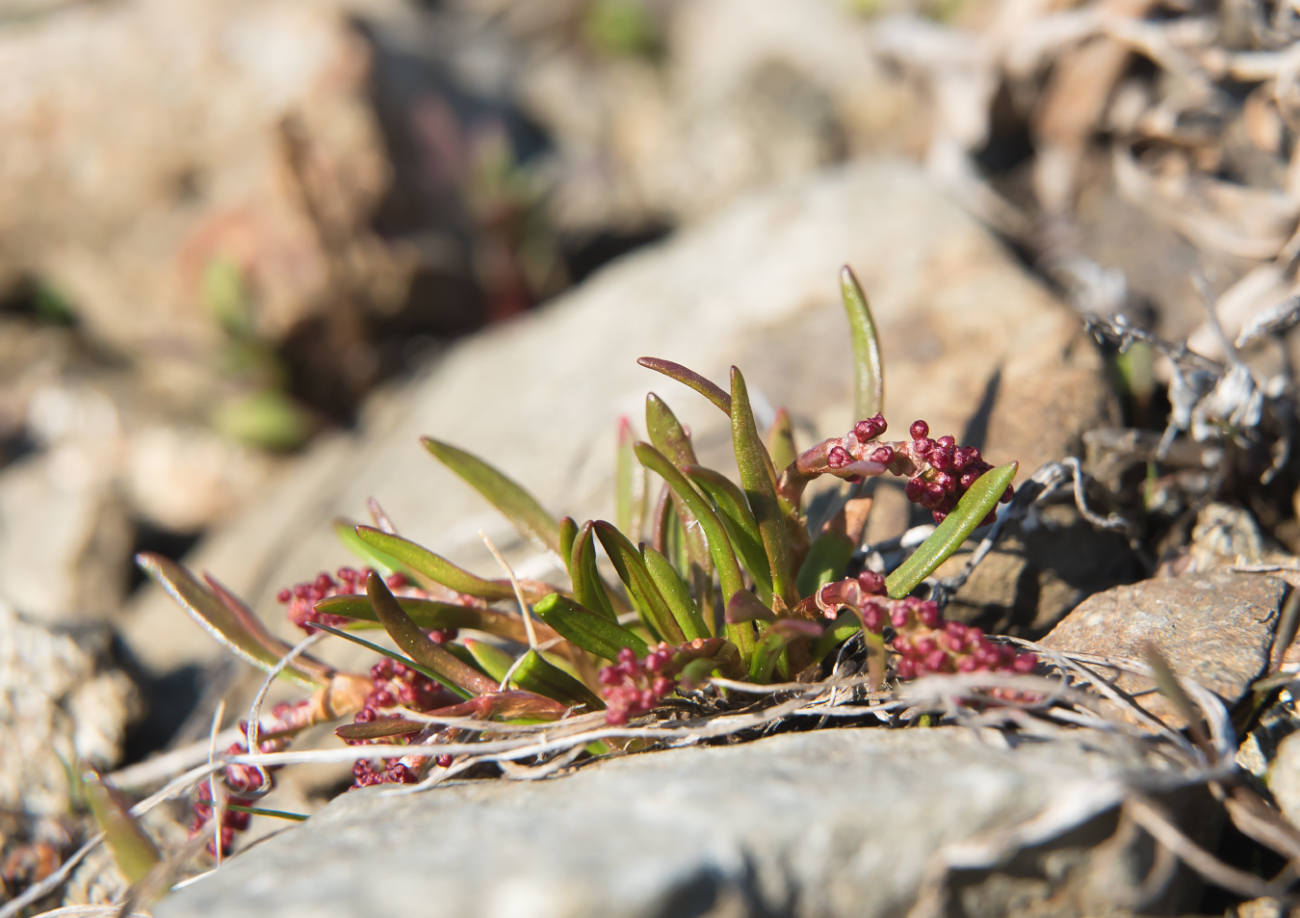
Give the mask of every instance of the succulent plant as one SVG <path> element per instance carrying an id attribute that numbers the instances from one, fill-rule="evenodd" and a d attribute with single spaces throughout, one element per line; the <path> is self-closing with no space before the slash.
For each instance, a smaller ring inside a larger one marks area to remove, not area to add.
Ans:
<path id="1" fill-rule="evenodd" d="M 639 362 L 684 384 L 713 403 L 730 419 L 739 483 L 698 463 L 689 433 L 662 399 L 651 393 L 646 403 L 647 442 L 637 441 L 626 418 L 619 428 L 616 523 L 553 518 L 525 489 L 483 460 L 448 444 L 425 438 L 426 449 L 498 508 L 521 533 L 567 568 L 569 586 L 479 576 L 398 535 L 373 503 L 374 526 L 339 523 L 336 530 L 368 568 L 339 570 L 279 593 L 295 625 L 366 645 L 382 656 L 369 673 L 343 673 L 301 654 L 271 634 L 244 604 L 209 576 L 202 581 L 174 562 L 144 554 L 138 562 L 232 652 L 313 692 L 311 699 L 275 712 L 271 729 L 248 737 L 265 751 L 284 747 L 301 728 L 328 720 L 353 719 L 335 731 L 348 743 L 418 744 L 459 735 L 438 717 L 525 722 L 556 720 L 578 710 L 604 710 L 607 724 L 619 726 L 651 711 L 675 691 L 698 688 L 719 677 L 756 683 L 818 678 L 818 666 L 834 648 L 861 632 L 873 686 L 933 672 L 1030 672 L 1036 659 L 989 641 L 979 630 L 943 621 L 938 604 L 909 594 L 1011 495 L 1016 462 L 993 468 L 979 453 L 914 421 L 905 440 L 885 441 L 881 354 L 867 301 L 850 269 L 843 269 L 842 290 L 854 344 L 856 424 L 846 434 L 798 452 L 788 415 L 781 411 L 766 437 L 760 435 L 743 374 L 732 367 L 728 390 L 670 361 L 645 357 Z M 826 474 L 853 483 L 885 474 L 906 478 L 906 496 L 932 513 L 938 525 L 927 541 L 889 577 L 871 571 L 849 574 L 871 503 L 854 486 L 833 518 L 811 533 L 802 499 L 807 483 Z M 409 783 L 450 760 L 413 756 L 356 763 L 355 784 Z M 268 770 L 231 767 L 224 777 L 234 805 L 221 829 L 222 847 L 247 820 L 242 810 L 272 782 Z M 360 637 L 366 629 L 383 629 L 399 649 L 387 650 Z M 213 810 L 211 796 L 199 801 L 194 831 L 202 831 Z M 598 542 L 617 581 L 611 583 L 598 560 Z M 651 474 L 661 482 L 653 502 L 645 485 Z"/>

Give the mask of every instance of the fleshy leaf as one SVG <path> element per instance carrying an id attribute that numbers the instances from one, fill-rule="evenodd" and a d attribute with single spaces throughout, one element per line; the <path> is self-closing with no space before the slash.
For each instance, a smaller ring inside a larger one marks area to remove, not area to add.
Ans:
<path id="1" fill-rule="evenodd" d="M 644 468 L 637 463 L 632 451 L 632 445 L 635 439 L 628 418 L 624 416 L 620 420 L 618 430 L 618 444 L 616 462 L 616 523 L 619 529 L 628 535 L 634 541 L 640 541 L 645 525 L 648 484 Z"/>
<path id="2" fill-rule="evenodd" d="M 558 521 L 548 513 L 534 497 L 518 484 L 495 468 L 472 454 L 426 436 L 421 441 L 427 450 L 473 487 L 502 513 L 521 533 L 543 549 L 560 554 L 560 529 Z"/>
<path id="3" fill-rule="evenodd" d="M 620 649 L 629 648 L 639 657 L 647 656 L 648 649 L 644 641 L 630 630 L 557 593 L 544 598 L 534 606 L 534 612 L 552 629 L 571 643 L 605 660 L 616 660 Z"/>
<path id="4" fill-rule="evenodd" d="M 725 612 L 726 621 L 730 624 L 736 624 L 753 621 L 776 621 L 776 615 L 753 594 L 745 590 L 741 590 L 734 595 L 729 602 Z"/>
<path id="5" fill-rule="evenodd" d="M 82 777 L 83 786 L 95 820 L 103 832 L 115 864 L 130 884 L 137 884 L 162 860 L 157 847 L 129 811 L 130 805 L 122 794 L 104 781 L 94 769 L 87 768 Z"/>
<path id="6" fill-rule="evenodd" d="M 793 641 L 800 638 L 816 639 L 824 633 L 821 626 L 809 621 L 793 619 L 781 619 L 764 628 L 756 644 L 755 649 L 750 661 L 750 678 L 754 683 L 764 684 L 770 681 L 772 672 L 785 649 Z"/>
<path id="7" fill-rule="evenodd" d="M 797 600 L 790 568 L 791 553 L 786 531 L 786 525 L 776 493 L 776 485 L 771 466 L 771 460 L 757 430 L 742 372 L 733 366 L 731 370 L 733 446 L 743 488 L 758 526 L 770 567 L 773 593 L 778 596 L 791 608 Z"/>
<path id="8" fill-rule="evenodd" d="M 358 537 L 367 544 L 396 559 L 412 571 L 418 581 L 428 581 L 448 588 L 456 592 L 493 601 L 514 599 L 514 590 L 508 579 L 487 580 L 461 568 L 444 558 L 406 539 L 367 526 L 358 526 L 356 530 Z M 521 580 L 520 584 L 526 600 L 532 602 L 555 589 L 535 581 Z"/>
<path id="9" fill-rule="evenodd" d="M 315 624 L 313 627 L 362 647 L 400 663 L 444 685 L 435 672 L 404 655 L 375 644 L 349 632 L 340 630 L 324 624 Z M 447 687 L 456 694 L 464 697 L 465 693 L 459 689 Z"/>
<path id="10" fill-rule="evenodd" d="M 335 734 L 345 740 L 371 740 L 389 737 L 404 736 L 418 733 L 426 728 L 429 724 L 394 718 L 342 725 L 336 728 Z"/>
<path id="11" fill-rule="evenodd" d="M 689 588 L 666 557 L 646 545 L 642 550 L 648 572 L 671 610 L 687 641 L 712 636 L 698 606 L 691 596 Z"/>
<path id="12" fill-rule="evenodd" d="M 606 521 L 595 521 L 593 525 L 596 534 L 624 584 L 644 624 L 655 634 L 671 643 L 680 644 L 685 638 L 670 609 L 648 572 L 644 560 L 636 548 L 616 529 Z"/>
<path id="13" fill-rule="evenodd" d="M 560 702 L 569 707 L 584 705 L 591 710 L 604 710 L 605 703 L 581 682 L 548 661 L 535 650 L 529 649 L 511 677 L 512 684 L 519 688 Z"/>
<path id="14" fill-rule="evenodd" d="M 699 374 L 671 361 L 650 357 L 638 358 L 638 364 L 661 373 L 693 389 L 710 401 L 730 417 L 731 411 L 731 397 L 723 389 Z"/>
<path id="15" fill-rule="evenodd" d="M 467 697 L 495 691 L 498 687 L 491 680 L 433 642 L 412 620 L 405 612 L 379 576 L 371 571 L 366 580 L 366 594 L 378 619 L 395 642 L 413 659 L 429 670 L 435 679 L 450 689 Z"/>
<path id="16" fill-rule="evenodd" d="M 1013 462 L 983 473 L 960 500 L 957 507 L 913 553 L 885 580 L 889 597 L 900 599 L 905 597 L 957 550 L 996 505 L 1017 472 L 1018 462 Z"/>
<path id="17" fill-rule="evenodd" d="M 841 269 L 841 293 L 850 327 L 854 364 L 855 419 L 871 418 L 884 410 L 884 371 L 879 340 L 867 299 L 855 275 L 847 265 Z"/>
<path id="18" fill-rule="evenodd" d="M 846 610 L 832 623 L 827 626 L 823 634 L 815 643 L 811 652 L 811 661 L 817 664 L 833 649 L 841 644 L 854 634 L 862 630 L 861 621 L 855 614 Z"/>
<path id="19" fill-rule="evenodd" d="M 573 517 L 565 516 L 560 520 L 560 556 L 572 578 L 573 572 L 571 565 L 572 561 L 573 547 L 578 535 L 578 527 Z"/>
<path id="20" fill-rule="evenodd" d="M 469 628 L 523 642 L 527 641 L 527 632 L 522 622 L 517 616 L 490 609 L 482 609 L 417 598 L 397 597 L 397 603 L 420 629 L 450 629 Z M 379 622 L 369 601 L 363 596 L 334 596 L 317 602 L 314 607 L 319 613 L 370 622 Z M 538 635 L 540 640 L 549 640 L 557 636 L 543 629 Z"/>
<path id="21" fill-rule="evenodd" d="M 154 553 L 142 553 L 136 556 L 137 564 L 147 573 L 210 634 L 235 654 L 265 671 L 271 671 L 291 648 L 283 641 L 273 636 L 250 611 L 246 617 L 238 607 L 232 609 L 214 590 L 201 583 L 182 565 Z M 313 690 L 328 684 L 327 668 L 315 673 L 305 668 L 305 661 L 283 668 L 281 677 L 302 687 Z"/>
<path id="22" fill-rule="evenodd" d="M 854 542 L 841 533 L 827 531 L 821 533 L 812 543 L 796 580 L 796 587 L 801 597 L 811 596 L 818 588 L 830 582 L 841 578 L 856 549 Z"/>
<path id="23" fill-rule="evenodd" d="M 738 557 L 753 580 L 760 599 L 770 606 L 772 594 L 771 569 L 754 516 L 744 495 L 734 483 L 717 471 L 697 466 L 689 466 L 681 469 L 688 479 L 709 497 L 715 504 Z"/>
<path id="24" fill-rule="evenodd" d="M 514 663 L 514 658 L 506 651 L 496 646 L 482 641 L 466 638 L 463 643 L 481 669 L 491 677 L 498 682 L 504 679 L 510 668 Z"/>
<path id="25" fill-rule="evenodd" d="M 774 420 L 766 435 L 766 442 L 775 469 L 779 470 L 784 469 L 796 460 L 798 452 L 794 436 L 793 422 L 789 413 L 785 408 L 779 408 Z"/>
<path id="26" fill-rule="evenodd" d="M 668 406 L 655 393 L 648 393 L 646 400 L 646 421 L 652 445 L 678 468 L 697 464 L 697 460 L 689 435 Z M 678 495 L 674 494 L 673 504 L 682 526 L 688 561 L 681 569 L 689 571 L 689 564 L 699 565 L 703 579 L 712 580 L 713 566 L 707 542 L 696 519 Z"/>
<path id="27" fill-rule="evenodd" d="M 638 459 L 649 469 L 662 477 L 677 496 L 681 498 L 699 522 L 704 534 L 722 586 L 724 602 L 729 601 L 736 591 L 743 588 L 743 581 L 735 554 L 721 521 L 708 502 L 664 455 L 648 443 L 637 443 L 634 447 Z"/>
<path id="28" fill-rule="evenodd" d="M 356 532 L 356 524 L 340 517 L 333 521 L 334 534 L 344 546 L 368 566 L 379 571 L 386 576 L 398 572 L 414 577 L 414 573 L 399 561 L 363 541 Z"/>
<path id="29" fill-rule="evenodd" d="M 595 546 L 592 533 L 593 523 L 589 521 L 582 525 L 574 545 L 570 565 L 574 596 L 578 603 L 604 616 L 612 621 L 617 621 L 617 615 L 605 584 L 597 569 Z"/>

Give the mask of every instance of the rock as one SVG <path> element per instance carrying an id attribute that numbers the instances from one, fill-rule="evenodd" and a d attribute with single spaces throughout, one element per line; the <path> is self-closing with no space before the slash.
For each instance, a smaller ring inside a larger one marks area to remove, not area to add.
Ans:
<path id="1" fill-rule="evenodd" d="M 1275 756 L 1267 773 L 1267 783 L 1279 807 L 1287 818 L 1293 825 L 1300 826 L 1300 734 L 1291 731 L 1276 747 Z M 1291 726 L 1294 730 L 1294 721 Z"/>
<path id="2" fill-rule="evenodd" d="M 670 750 L 614 759 L 553 780 L 517 783 L 502 780 L 461 782 L 411 797 L 366 791 L 346 793 L 300 827 L 279 836 L 156 905 L 156 918 L 370 915 L 381 900 L 386 911 L 431 916 L 598 916 L 765 915 L 883 916 L 904 914 L 923 892 L 942 903 L 947 867 L 963 867 L 954 896 L 968 916 L 1051 914 L 1064 917 L 1114 910 L 1109 896 L 1145 875 L 1144 853 L 1118 842 L 1093 850 L 1116 829 L 1112 807 L 1128 781 L 1179 784 L 1175 773 L 1144 770 L 1138 750 L 1105 735 L 1082 730 L 1052 742 L 1016 744 L 1014 754 L 999 737 L 954 727 L 912 730 L 852 729 L 785 734 L 741 745 Z M 1016 837 L 1014 831 L 1050 806 L 1092 798 L 1054 830 Z M 1196 884 L 1179 882 L 1153 910 L 1187 908 Z M 1206 841 L 1206 820 L 1192 831 Z"/>
<path id="3" fill-rule="evenodd" d="M 369 233 L 366 223 L 386 188 L 385 154 L 366 96 L 369 55 L 363 40 L 337 5 L 278 0 L 270 3 L 142 0 L 122 5 L 75 5 L 0 31 L 0 72 L 8 73 L 0 118 L 6 149 L 0 170 L 0 290 L 35 276 L 57 287 L 74 305 L 87 333 L 117 351 L 194 361 L 194 354 L 212 354 L 222 342 L 219 322 L 202 303 L 205 273 L 221 257 L 233 262 L 256 293 L 255 332 L 265 340 L 281 340 L 292 327 L 334 301 L 343 272 L 359 291 L 394 268 L 393 257 Z"/>
<path id="4" fill-rule="evenodd" d="M 1081 339 L 1076 319 L 1021 270 L 988 232 L 933 188 L 918 167 L 892 160 L 869 160 L 752 197 L 688 231 L 615 264 L 543 310 L 456 346 L 430 373 L 397 398 L 375 407 L 352 442 L 334 440 L 282 478 L 282 494 L 230 523 L 190 560 L 195 568 L 210 570 L 279 627 L 284 613 L 273 597 L 279 588 L 353 561 L 334 539 L 329 523 L 336 516 L 364 518 L 367 497 L 375 496 L 402 533 L 478 572 L 498 570 L 477 536 L 482 527 L 529 575 L 560 576 L 545 558 L 531 556 L 490 506 L 420 449 L 419 436 L 428 434 L 484 456 L 533 492 L 547 508 L 584 519 L 611 515 L 615 428 L 620 414 L 629 414 L 640 429 L 646 390 L 657 391 L 692 430 L 703 462 L 725 470 L 733 465 L 726 418 L 696 394 L 635 364 L 641 354 L 662 355 L 724 382 L 731 363 L 743 368 L 761 414 L 786 404 L 797 420 L 801 442 L 844 432 L 852 424 L 850 348 L 836 282 L 840 264 L 852 263 L 870 296 L 882 339 L 888 380 L 887 415 L 897 431 L 923 416 L 934 430 L 961 434 L 978 418 L 991 418 L 983 447 L 992 461 L 1020 460 L 1023 474 L 1074 449 L 1079 435 L 1105 415 L 1108 395 L 1097 356 Z M 173 664 L 209 656 L 216 648 L 156 589 L 141 600 L 126 627 L 131 646 L 145 659 L 151 644 L 168 642 Z M 1069 384 L 1079 392 L 1075 413 L 1029 435 L 997 422 L 1004 394 L 1026 386 L 1050 391 Z"/>
<path id="5" fill-rule="evenodd" d="M 1035 641 L 1059 623 L 1064 616 L 1086 598 L 1107 589 L 1140 580 L 1145 572 L 1124 535 L 1097 529 L 1081 517 L 1072 505 L 1050 505 L 1006 534 L 945 608 L 946 617 L 982 627 L 988 633 L 1007 634 Z M 936 572 L 940 579 L 961 572 L 971 555 L 962 550 Z"/>
<path id="6" fill-rule="evenodd" d="M 120 760 L 126 727 L 140 709 L 133 684 L 124 673 L 105 664 L 107 641 L 103 632 L 87 633 L 82 640 L 22 621 L 7 604 L 0 603 L 0 750 L 0 808 L 21 811 L 35 817 L 65 814 L 71 805 L 66 768 L 79 757 L 104 768 Z"/>
<path id="7" fill-rule="evenodd" d="M 1148 640 L 1158 646 L 1177 675 L 1191 678 L 1218 695 L 1230 707 L 1240 700 L 1266 667 L 1282 600 L 1287 588 L 1285 581 L 1271 576 L 1211 571 L 1169 579 L 1157 579 L 1115 588 L 1088 598 L 1041 641 L 1046 648 L 1141 660 Z M 1176 728 L 1185 724 L 1162 695 L 1152 693 L 1138 696 L 1137 703 Z M 1151 689 L 1152 682 L 1124 674 L 1116 682 L 1129 693 Z"/>

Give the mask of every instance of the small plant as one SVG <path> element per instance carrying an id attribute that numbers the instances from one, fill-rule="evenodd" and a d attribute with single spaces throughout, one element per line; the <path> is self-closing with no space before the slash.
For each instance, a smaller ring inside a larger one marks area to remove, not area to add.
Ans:
<path id="1" fill-rule="evenodd" d="M 883 365 L 870 311 L 855 277 L 846 267 L 840 280 L 854 344 L 857 423 L 845 434 L 798 452 L 785 411 L 764 437 L 758 431 L 743 374 L 733 366 L 727 391 L 680 365 L 646 357 L 639 362 L 694 389 L 730 418 L 739 482 L 699 464 L 689 434 L 663 400 L 651 393 L 646 400 L 647 443 L 636 441 L 626 418 L 618 430 L 617 523 L 553 518 L 525 489 L 476 456 L 431 438 L 423 441 L 429 452 L 493 503 L 526 537 L 564 563 L 569 587 L 515 578 L 485 579 L 400 536 L 373 503 L 374 526 L 337 523 L 338 533 L 368 567 L 344 570 L 280 592 L 292 620 L 310 634 L 323 632 L 367 646 L 382 656 L 368 674 L 340 673 L 272 636 L 245 605 L 209 576 L 201 581 L 179 565 L 155 555 L 141 555 L 138 562 L 212 634 L 245 659 L 313 692 L 310 699 L 276 712 L 271 729 L 257 723 L 231 751 L 280 749 L 309 724 L 351 717 L 337 732 L 347 743 L 425 744 L 432 740 L 467 742 L 489 734 L 458 731 L 455 718 L 534 723 L 602 709 L 607 725 L 622 726 L 654 709 L 675 692 L 697 690 L 716 678 L 759 684 L 818 679 L 823 659 L 851 636 L 862 634 L 872 689 L 927 674 L 985 671 L 1028 674 L 1038 662 L 959 623 L 943 621 L 938 603 L 909 595 L 1012 495 L 1015 462 L 994 469 L 974 447 L 963 447 L 917 420 L 902 440 L 885 440 Z M 893 573 L 849 572 L 871 502 L 855 487 L 865 478 L 888 474 L 905 478 L 907 498 L 931 511 L 937 525 L 932 536 Z M 452 760 L 416 755 L 356 762 L 355 784 L 411 783 Z M 273 780 L 266 770 L 231 766 L 224 777 L 234 805 L 219 833 L 223 849 L 246 820 L 248 805 Z M 802 499 L 807 484 L 825 474 L 854 484 L 831 520 L 810 533 Z M 360 636 L 369 629 L 384 630 L 399 650 L 383 649 Z M 194 830 L 200 833 L 214 809 L 211 793 L 199 802 Z M 598 542 L 618 580 L 611 584 L 597 563 Z M 648 476 L 659 480 L 655 501 L 649 502 Z M 494 637 L 493 642 L 461 635 L 464 630 Z M 603 742 L 587 748 L 597 754 L 612 747 Z"/>

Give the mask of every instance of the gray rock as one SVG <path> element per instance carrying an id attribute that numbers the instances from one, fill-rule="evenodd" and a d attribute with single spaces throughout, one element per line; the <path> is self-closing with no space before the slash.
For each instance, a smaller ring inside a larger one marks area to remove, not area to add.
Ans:
<path id="1" fill-rule="evenodd" d="M 726 417 L 694 393 L 635 364 L 638 355 L 661 355 L 725 382 L 729 364 L 741 365 L 760 405 L 787 405 L 797 419 L 802 443 L 847 430 L 852 422 L 850 348 L 836 282 L 840 264 L 853 264 L 869 294 L 882 337 L 888 380 L 887 414 L 897 431 L 923 416 L 934 430 L 960 434 L 991 403 L 985 452 L 994 462 L 1018 458 L 1025 473 L 1070 451 L 1079 435 L 1105 415 L 1107 394 L 1096 355 L 1079 336 L 1077 320 L 1017 266 L 991 235 L 932 187 L 917 166 L 888 160 L 866 161 L 755 196 L 662 244 L 622 260 L 545 309 L 458 345 L 430 374 L 396 399 L 374 406 L 355 440 L 331 440 L 284 477 L 278 493 L 219 532 L 190 562 L 216 574 L 270 620 L 283 621 L 276 590 L 353 560 L 335 541 L 328 523 L 334 516 L 364 517 L 366 497 L 375 495 L 402 533 L 476 571 L 498 570 L 477 536 L 482 527 L 531 576 L 563 577 L 543 559 L 531 559 L 493 509 L 419 448 L 421 434 L 444 439 L 487 458 L 529 488 L 550 510 L 584 519 L 611 515 L 615 427 L 622 413 L 640 427 L 646 390 L 657 391 L 692 429 L 703 462 L 725 470 L 733 465 Z M 152 667 L 207 657 L 214 649 L 159 591 L 150 591 L 126 629 L 133 648 Z M 1025 437 L 999 417 L 1023 409 L 1009 394 L 1025 388 L 1074 391 L 1071 411 Z M 899 534 L 898 521 L 880 515 L 886 536 Z"/>
<path id="2" fill-rule="evenodd" d="M 302 826 L 270 840 L 156 906 L 157 918 L 200 916 L 338 918 L 383 913 L 435 916 L 645 916 L 722 915 L 879 916 L 904 914 L 923 890 L 940 902 L 947 868 L 963 868 L 957 896 L 966 915 L 1101 914 L 1114 909 L 1107 897 L 1140 877 L 1138 851 L 1089 850 L 1115 828 L 1113 820 L 1097 819 L 1064 845 L 1043 844 L 1110 807 L 1127 781 L 1178 784 L 1177 774 L 1151 770 L 1134 748 L 1084 730 L 1054 742 L 1007 744 L 1000 734 L 938 728 L 900 731 L 852 729 L 781 735 L 738 746 L 671 750 L 607 761 L 560 778 L 532 783 L 466 782 L 410 797 L 371 790 L 346 794 Z M 1037 835 L 1021 827 L 1052 805 L 1086 800 L 1074 816 Z M 1014 880 L 986 868 L 1015 854 Z"/>
<path id="3" fill-rule="evenodd" d="M 1169 579 L 1157 579 L 1120 587 L 1089 597 L 1041 641 L 1047 648 L 1142 660 L 1146 641 L 1157 645 L 1177 674 L 1188 677 L 1220 696 L 1229 707 L 1239 701 L 1266 666 L 1286 585 L 1279 577 L 1213 571 Z M 1137 698 L 1143 707 L 1177 728 L 1184 722 L 1161 695 L 1152 692 Z M 1150 690 L 1150 681 L 1127 675 L 1117 681 L 1128 692 Z"/>

